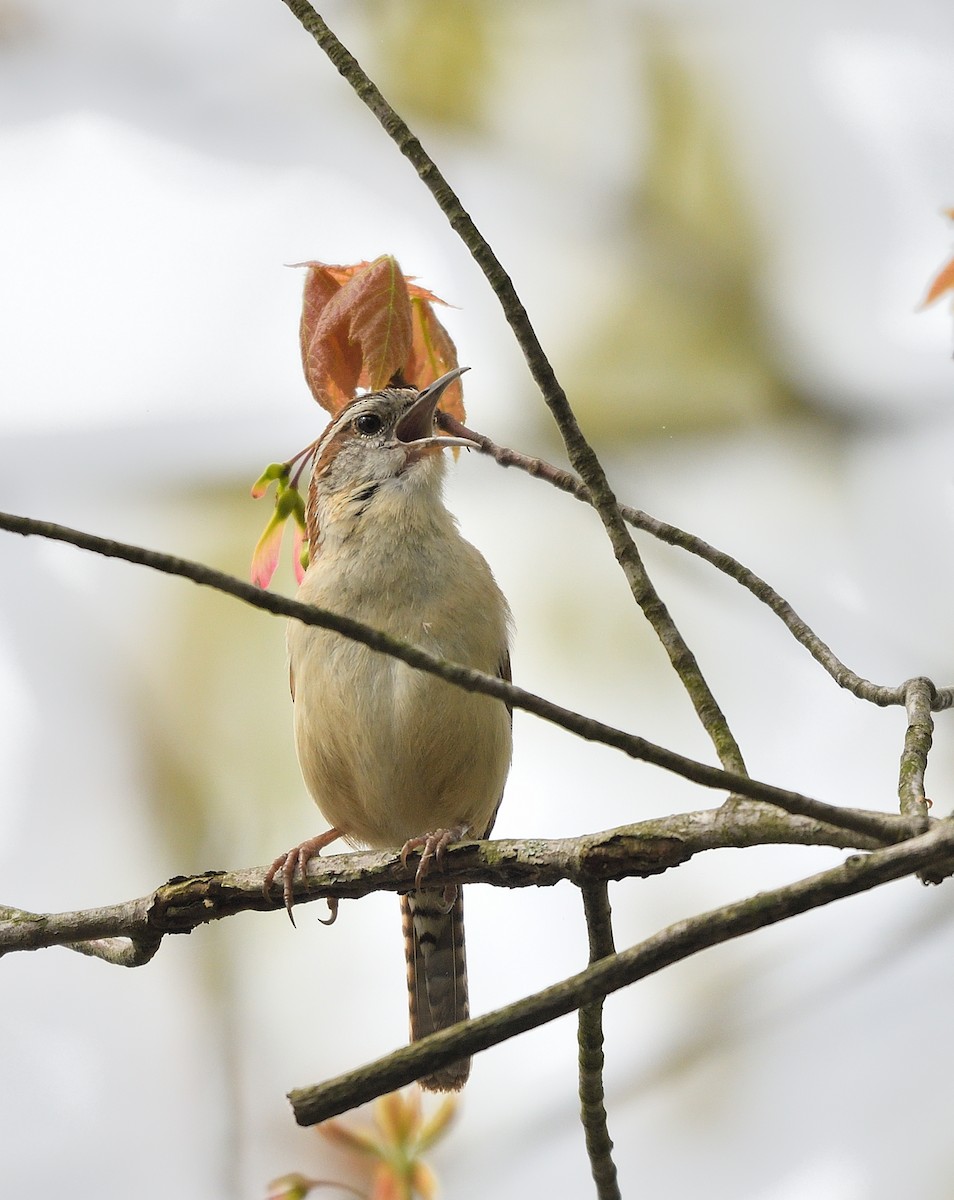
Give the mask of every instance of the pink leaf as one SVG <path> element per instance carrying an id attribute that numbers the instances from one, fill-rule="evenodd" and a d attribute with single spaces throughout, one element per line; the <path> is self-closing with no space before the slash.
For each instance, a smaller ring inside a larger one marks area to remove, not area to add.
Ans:
<path id="1" fill-rule="evenodd" d="M 276 510 L 256 545 L 253 555 L 251 570 L 251 579 L 254 584 L 264 589 L 268 587 L 275 572 L 279 559 L 284 524 L 284 520 Z"/>

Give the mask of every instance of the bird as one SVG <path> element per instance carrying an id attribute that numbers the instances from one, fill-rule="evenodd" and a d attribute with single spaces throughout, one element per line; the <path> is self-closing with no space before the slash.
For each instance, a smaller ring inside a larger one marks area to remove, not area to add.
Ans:
<path id="1" fill-rule="evenodd" d="M 276 858 L 265 878 L 266 895 L 279 874 L 290 916 L 294 875 L 338 836 L 354 846 L 400 850 L 402 859 L 422 851 L 413 889 L 401 897 L 412 1042 L 469 1016 L 461 889 L 427 882 L 448 846 L 460 840 L 486 838 L 492 829 L 509 771 L 512 751 L 511 712 L 505 701 L 463 689 L 331 631 L 290 620 L 287 641 L 296 749 L 304 783 L 331 829 Z M 305 511 L 310 560 L 296 596 L 302 602 L 343 613 L 446 659 L 510 681 L 511 611 L 485 559 L 463 536 L 443 500 L 446 448 L 475 443 L 439 434 L 434 417 L 443 392 L 467 368 L 455 368 L 421 390 L 401 384 L 358 396 L 336 413 L 316 443 Z M 468 1079 L 471 1060 L 463 1058 L 418 1081 L 428 1091 L 458 1091 Z"/>

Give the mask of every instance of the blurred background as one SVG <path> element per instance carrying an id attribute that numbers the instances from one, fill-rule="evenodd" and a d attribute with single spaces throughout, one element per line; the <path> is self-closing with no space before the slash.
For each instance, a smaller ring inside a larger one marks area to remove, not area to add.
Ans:
<path id="1" fill-rule="evenodd" d="M 946 304 L 916 311 L 952 240 L 941 210 L 954 204 L 954 13 L 946 2 L 606 0 L 512 4 L 491 0 L 337 0 L 321 11 L 419 134 L 508 269 L 621 499 L 703 536 L 768 578 L 852 668 L 884 684 L 922 673 L 952 683 L 952 330 Z M 0 507 L 194 558 L 244 577 L 267 511 L 248 491 L 266 462 L 291 456 L 325 423 L 301 377 L 296 334 L 303 258 L 347 263 L 388 252 L 442 298 L 467 376 L 468 421 L 500 442 L 563 462 L 557 436 L 487 285 L 407 164 L 279 0 L 197 0 L 160 5 L 4 0 L 0 8 L 0 305 L 4 367 Z M 942 1200 L 954 1193 L 951 1106 L 954 892 L 907 881 L 720 948 L 610 998 L 606 1006 L 608 1112 L 624 1194 L 728 1200 Z M 58 545 L 2 535 L 0 606 L 0 901 L 38 911 L 72 910 L 142 896 L 172 874 L 256 865 L 322 828 L 295 765 L 281 621 L 185 583 Z M 295 1127 L 284 1094 L 386 1053 L 407 1036 L 398 902 L 381 895 L 344 907 L 333 929 L 318 926 L 319 909 L 242 916 L 167 942 L 149 966 L 128 972 L 60 950 L 7 958 L 0 1051 L 3 1194 L 257 1198 L 284 1172 L 343 1178 L 321 1137 Z M 596 518 L 579 503 L 474 455 L 454 466 L 448 502 L 494 568 L 516 614 L 515 679 L 523 686 L 695 757 L 713 758 L 686 698 L 631 599 Z M 766 609 L 702 563 L 641 537 L 650 571 L 701 664 L 757 777 L 837 803 L 893 809 L 904 717 L 843 695 Z M 448 1200 L 593 1194 L 577 1113 L 575 1023 L 569 1018 L 479 1056 L 454 1129 L 432 1154 Z M 568 837 L 722 799 L 518 713 L 513 772 L 496 830 L 501 837 Z M 569 885 L 545 891 L 468 890 L 471 1006 L 482 1013 L 579 970 L 586 954 L 581 902 Z M 840 862 L 836 851 L 776 848 L 710 854 L 662 877 L 612 887 L 618 946 L 627 946 L 674 920 Z M 951 811 L 952 738 L 942 715 L 928 783 L 937 814 Z M 274 586 L 295 587 L 286 561 Z"/>

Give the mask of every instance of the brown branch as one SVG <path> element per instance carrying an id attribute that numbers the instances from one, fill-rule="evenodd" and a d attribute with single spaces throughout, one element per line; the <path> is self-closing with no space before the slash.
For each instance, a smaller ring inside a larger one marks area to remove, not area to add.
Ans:
<path id="1" fill-rule="evenodd" d="M 838 808 L 797 793 L 710 766 L 558 705 L 503 680 L 442 659 L 344 615 L 313 607 L 264 590 L 207 566 L 192 561 L 97 536 L 52 523 L 0 512 L 0 528 L 26 536 L 34 535 L 71 544 L 82 549 L 188 579 L 237 598 L 257 608 L 334 631 L 468 690 L 493 696 L 559 726 L 587 740 L 611 746 L 635 759 L 648 762 L 696 783 L 772 804 L 791 812 L 891 842 L 912 832 L 904 818 Z"/>
<path id="2" fill-rule="evenodd" d="M 901 813 L 914 821 L 920 821 L 925 828 L 929 818 L 924 782 L 928 759 L 933 740 L 933 728 L 932 709 L 935 697 L 933 684 L 927 678 L 913 678 L 904 685 L 905 703 L 908 720 L 899 770 L 899 793 Z"/>
<path id="3" fill-rule="evenodd" d="M 730 555 L 710 545 L 700 538 L 630 506 L 621 505 L 620 510 L 626 522 L 664 542 L 684 550 L 706 561 L 745 588 L 772 611 L 836 683 L 859 698 L 883 707 L 905 704 L 908 685 L 893 686 L 877 684 L 859 675 L 845 665 L 795 611 L 791 605 L 763 579 Z M 505 467 L 514 467 L 545 481 L 585 503 L 590 503 L 588 490 L 580 477 L 544 461 L 498 445 L 489 438 L 466 427 L 448 415 L 439 412 L 438 421 L 447 432 L 475 441 L 483 452 Z M 932 684 L 931 708 L 936 711 L 954 707 L 954 686 L 934 688 Z"/>
<path id="4" fill-rule="evenodd" d="M 599 998 L 580 1007 L 578 1014 L 579 1087 L 582 1120 L 587 1151 L 599 1200 L 621 1200 L 616 1166 L 612 1156 L 613 1143 L 609 1133 L 604 1100 L 603 999 Z M 614 942 L 607 882 L 584 883 L 581 887 L 589 941 L 589 960 L 591 965 L 616 954 Z"/>
<path id="5" fill-rule="evenodd" d="M 13 950 L 36 949 L 52 945 L 60 945 L 82 954 L 101 959 L 113 965 L 137 967 L 149 962 L 161 945 L 163 933 L 150 927 L 148 907 L 151 898 L 147 897 L 118 905 L 72 913 L 54 914 L 38 914 L 0 904 L 0 955 Z"/>
<path id="6" fill-rule="evenodd" d="M 637 548 L 620 513 L 615 496 L 598 457 L 583 434 L 567 398 L 507 272 L 423 146 L 357 62 L 307 0 L 283 0 L 286 5 L 379 122 L 403 156 L 407 158 L 486 277 L 524 355 L 532 375 L 558 427 L 570 461 L 586 485 L 588 500 L 598 513 L 634 597 L 662 643 L 725 769 L 746 775 L 744 760 L 727 722 L 696 661 L 647 575 Z"/>
<path id="7" fill-rule="evenodd" d="M 769 806 L 741 801 L 733 806 L 668 816 L 573 839 L 458 843 L 448 848 L 440 878 L 449 883 L 484 883 L 507 888 L 552 886 L 566 879 L 579 885 L 613 879 L 651 876 L 686 862 L 697 853 L 722 848 L 741 848 L 766 844 L 826 845 L 840 848 L 877 847 L 881 841 L 803 818 L 789 816 Z M 58 914 L 37 914 L 0 906 L 0 954 L 63 946 L 132 966 L 148 960 L 165 934 L 188 933 L 202 925 L 243 912 L 281 909 L 280 898 L 268 902 L 262 893 L 266 867 L 209 872 L 196 876 L 174 878 L 144 897 L 111 906 Z M 401 865 L 400 856 L 387 852 L 360 852 L 316 858 L 308 864 L 305 880 L 296 877 L 294 892 L 296 904 L 323 899 L 356 899 L 376 891 L 405 891 L 413 884 L 415 864 Z M 122 954 L 103 952 L 112 938 L 130 943 Z"/>
<path id="8" fill-rule="evenodd" d="M 931 831 L 897 846 L 850 857 L 840 866 L 777 889 L 680 921 L 633 947 L 596 963 L 582 972 L 522 1000 L 430 1036 L 363 1067 L 317 1086 L 298 1089 L 288 1095 L 300 1125 L 312 1125 L 407 1084 L 460 1058 L 471 1056 L 555 1019 L 711 947 L 949 860 L 954 854 L 954 821 L 938 822 Z"/>

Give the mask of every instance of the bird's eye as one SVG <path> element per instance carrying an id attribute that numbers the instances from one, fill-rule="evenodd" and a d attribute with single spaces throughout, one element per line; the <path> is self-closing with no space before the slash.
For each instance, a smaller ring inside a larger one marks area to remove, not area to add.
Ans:
<path id="1" fill-rule="evenodd" d="M 372 436 L 380 431 L 383 426 L 382 418 L 376 414 L 372 413 L 364 413 L 355 418 L 353 426 L 357 433 L 363 436 Z"/>

